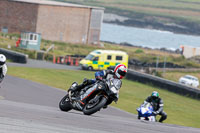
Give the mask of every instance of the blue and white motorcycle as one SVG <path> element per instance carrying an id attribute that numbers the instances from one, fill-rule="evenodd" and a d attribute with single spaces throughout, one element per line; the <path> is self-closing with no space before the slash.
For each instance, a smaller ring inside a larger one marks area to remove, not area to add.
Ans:
<path id="1" fill-rule="evenodd" d="M 156 117 L 153 113 L 154 111 L 153 106 L 149 103 L 145 103 L 143 104 L 138 108 L 137 109 L 138 115 L 138 119 L 142 120 L 153 121 L 151 122 L 156 122 Z"/>

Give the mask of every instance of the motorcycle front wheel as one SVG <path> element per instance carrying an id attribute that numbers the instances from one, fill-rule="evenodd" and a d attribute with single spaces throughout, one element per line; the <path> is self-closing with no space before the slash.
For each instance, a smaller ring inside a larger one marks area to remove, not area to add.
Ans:
<path id="1" fill-rule="evenodd" d="M 93 103 L 88 102 L 85 106 L 83 110 L 83 113 L 86 115 L 90 115 L 97 112 L 98 111 L 106 104 L 107 100 L 104 96 L 103 96 L 98 99 L 99 100 Z"/>
<path id="2" fill-rule="evenodd" d="M 59 104 L 59 106 L 60 110 L 65 111 L 66 111 L 66 112 L 71 110 L 72 109 L 71 106 L 69 99 L 68 93 L 67 95 L 62 98 Z"/>

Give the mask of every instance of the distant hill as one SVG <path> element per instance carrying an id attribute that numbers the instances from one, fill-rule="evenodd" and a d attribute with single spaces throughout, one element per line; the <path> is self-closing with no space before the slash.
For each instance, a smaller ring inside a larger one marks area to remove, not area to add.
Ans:
<path id="1" fill-rule="evenodd" d="M 67 2 L 71 3 L 88 5 L 92 6 L 96 6 L 105 7 L 105 13 L 114 14 L 128 18 L 128 19 L 115 19 L 112 20 L 108 19 L 104 19 L 104 22 L 111 23 L 116 23 L 122 25 L 137 27 L 147 28 L 152 29 L 156 29 L 169 31 L 177 33 L 189 34 L 196 35 L 200 35 L 200 1 L 198 0 L 142 0 L 55 0 L 58 1 Z M 116 17 L 118 16 L 113 16 Z"/>

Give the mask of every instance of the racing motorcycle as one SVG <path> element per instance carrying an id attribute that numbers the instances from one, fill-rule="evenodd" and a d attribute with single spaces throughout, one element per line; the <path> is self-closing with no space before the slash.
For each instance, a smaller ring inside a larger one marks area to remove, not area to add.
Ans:
<path id="1" fill-rule="evenodd" d="M 156 122 L 156 117 L 153 113 L 154 110 L 152 105 L 150 104 L 152 103 L 146 103 L 142 104 L 139 108 L 137 108 L 138 115 L 138 119 L 145 120 L 149 121 Z"/>
<path id="2" fill-rule="evenodd" d="M 93 84 L 88 86 L 79 91 L 75 91 L 72 94 L 70 90 L 61 100 L 59 104 L 59 106 L 60 110 L 65 111 L 69 111 L 72 109 L 79 111 L 81 111 L 86 115 L 90 115 L 95 113 L 101 109 L 106 107 L 114 101 L 117 102 L 119 95 L 119 90 L 121 86 L 121 80 L 113 78 L 108 79 L 98 80 Z M 82 101 L 82 100 L 86 101 L 82 104 L 79 104 L 77 103 L 77 99 Z M 76 86 L 77 83 L 73 83 L 72 86 Z"/>

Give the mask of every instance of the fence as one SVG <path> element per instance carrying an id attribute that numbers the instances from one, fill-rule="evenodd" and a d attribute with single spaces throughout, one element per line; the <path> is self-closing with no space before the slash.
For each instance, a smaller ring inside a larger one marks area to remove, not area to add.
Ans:
<path id="1" fill-rule="evenodd" d="M 160 89 L 165 89 L 172 92 L 182 95 L 190 97 L 196 99 L 200 100 L 200 90 L 198 89 L 183 85 L 172 81 L 161 78 L 151 75 L 143 73 L 138 72 L 133 70 L 128 70 L 128 72 L 126 78 L 130 80 L 136 81 L 147 84 L 151 84 L 155 86 L 162 88 Z"/>

